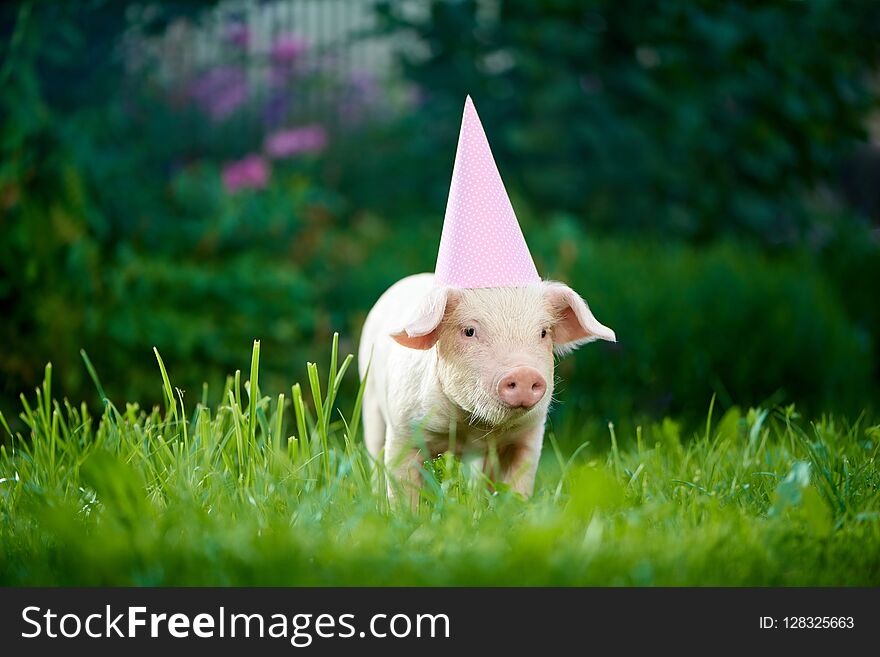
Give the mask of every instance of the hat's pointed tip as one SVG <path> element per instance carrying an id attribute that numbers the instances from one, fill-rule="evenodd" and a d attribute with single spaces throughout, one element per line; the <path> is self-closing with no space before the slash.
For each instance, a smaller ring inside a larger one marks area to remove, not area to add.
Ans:
<path id="1" fill-rule="evenodd" d="M 479 123 L 478 114 L 472 99 L 470 95 L 467 95 L 463 111 L 463 119 L 462 117 L 463 124 L 468 124 Z"/>

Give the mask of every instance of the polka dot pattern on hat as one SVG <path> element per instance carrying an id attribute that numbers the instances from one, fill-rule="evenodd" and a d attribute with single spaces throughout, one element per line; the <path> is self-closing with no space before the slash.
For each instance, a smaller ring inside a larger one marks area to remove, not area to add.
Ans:
<path id="1" fill-rule="evenodd" d="M 494 160 L 484 130 L 469 95 L 465 105 L 435 272 L 435 284 L 466 288 L 526 286 L 540 281 L 537 271 Z"/>

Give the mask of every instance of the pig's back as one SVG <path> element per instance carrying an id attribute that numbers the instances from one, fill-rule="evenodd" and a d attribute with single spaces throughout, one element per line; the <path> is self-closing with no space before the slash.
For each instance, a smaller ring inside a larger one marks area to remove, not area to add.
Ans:
<path id="1" fill-rule="evenodd" d="M 384 363 L 392 346 L 397 346 L 390 336 L 392 332 L 401 328 L 411 316 L 421 301 L 433 287 L 434 273 L 419 273 L 399 280 L 386 290 L 376 302 L 366 318 L 361 335 L 358 354 L 358 366 L 361 379 L 364 376 L 372 354 L 373 368 L 381 379 Z"/>

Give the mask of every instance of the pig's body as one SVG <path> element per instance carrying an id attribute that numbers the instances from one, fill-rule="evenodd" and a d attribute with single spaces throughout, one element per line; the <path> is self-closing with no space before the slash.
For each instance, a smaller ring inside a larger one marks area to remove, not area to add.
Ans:
<path id="1" fill-rule="evenodd" d="M 433 286 L 433 274 L 417 274 L 398 281 L 381 296 L 369 314 L 364 325 L 359 348 L 359 370 L 362 380 L 370 366 L 370 374 L 364 394 L 364 415 L 365 439 L 369 452 L 377 457 L 385 446 L 386 437 L 407 433 L 415 426 L 429 424 L 432 429 L 441 429 L 449 424 L 445 420 L 450 410 L 438 385 L 435 369 L 436 349 L 416 350 L 401 346 L 391 336 L 402 324 L 403 318 L 408 317 Z M 429 449 L 441 451 L 447 447 L 433 436 Z"/>
<path id="2" fill-rule="evenodd" d="M 458 454 L 485 457 L 491 444 L 504 457 L 513 449 L 527 444 L 539 457 L 547 406 L 518 414 L 500 425 L 492 425 L 472 415 L 449 398 L 443 390 L 438 370 L 438 348 L 436 344 L 428 349 L 411 349 L 398 344 L 391 336 L 413 312 L 433 288 L 433 273 L 412 275 L 396 283 L 381 296 L 369 314 L 364 325 L 359 348 L 359 367 L 361 378 L 365 376 L 368 363 L 370 369 L 363 400 L 363 420 L 366 444 L 370 453 L 377 457 L 385 448 L 385 460 L 391 470 L 406 475 L 393 465 L 397 460 L 405 460 L 415 440 L 424 443 L 427 458 L 452 449 Z"/>
<path id="3" fill-rule="evenodd" d="M 362 379 L 369 371 L 363 401 L 363 422 L 366 445 L 376 458 L 383 451 L 387 470 L 416 502 L 420 461 L 450 449 L 459 454 L 486 457 L 491 449 L 498 458 L 485 461 L 493 466 L 487 473 L 508 483 L 516 492 L 531 495 L 553 386 L 553 349 L 561 352 L 595 338 L 614 339 L 614 333 L 597 322 L 581 299 L 562 284 L 543 283 L 517 288 L 458 289 L 435 286 L 433 274 L 418 274 L 400 280 L 385 292 L 370 311 L 363 328 L 359 350 L 359 368 Z"/>

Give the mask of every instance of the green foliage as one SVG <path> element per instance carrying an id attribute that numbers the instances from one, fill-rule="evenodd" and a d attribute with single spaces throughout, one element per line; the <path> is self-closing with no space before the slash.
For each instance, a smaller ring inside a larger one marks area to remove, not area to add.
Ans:
<path id="1" fill-rule="evenodd" d="M 55 396 L 50 366 L 35 399 L 22 397 L 24 432 L 0 447 L 0 584 L 15 585 L 877 585 L 880 581 L 880 472 L 877 467 L 879 427 L 824 417 L 805 428 L 793 409 L 729 409 L 716 423 L 711 411 L 705 429 L 691 436 L 669 420 L 614 439 L 610 452 L 597 446 L 603 435 L 572 424 L 570 433 L 582 446 L 549 436 L 534 498 L 526 502 L 502 488 L 493 495 L 484 481 L 466 476 L 458 460 L 444 454 L 423 469 L 427 481 L 418 511 L 391 508 L 375 486 L 386 474 L 368 457 L 354 428 L 359 412 L 357 399 L 351 412 L 335 395 L 350 359 L 325 374 L 313 367 L 307 391 L 317 400 L 314 415 L 303 407 L 301 387 L 293 386 L 291 404 L 283 393 L 274 399 L 260 392 L 259 360 L 267 355 L 258 342 L 253 348 L 249 382 L 238 373 L 226 381 L 220 405 L 207 404 L 173 388 L 174 373 L 159 359 L 165 403 L 151 409 L 129 402 L 124 409 L 107 400 L 100 416 Z"/>
<path id="2" fill-rule="evenodd" d="M 588 299 L 600 319 L 618 331 L 619 345 L 590 345 L 560 364 L 559 417 L 623 418 L 701 413 L 712 393 L 724 404 L 793 401 L 812 411 L 856 408 L 876 402 L 880 345 L 874 283 L 880 276 L 880 249 L 864 230 L 842 224 L 839 211 L 822 218 L 829 229 L 818 245 L 765 257 L 746 240 L 711 246 L 662 243 L 660 234 L 702 238 L 718 234 L 779 235 L 776 223 L 754 223 L 759 216 L 789 221 L 809 180 L 823 180 L 834 151 L 855 134 L 867 92 L 859 81 L 876 45 L 862 42 L 873 15 L 867 5 L 836 13 L 821 3 L 756 6 L 663 3 L 635 22 L 626 3 L 551 3 L 538 14 L 523 2 L 502 3 L 502 21 L 476 20 L 471 3 L 437 3 L 432 10 L 428 59 L 414 62 L 409 74 L 422 85 L 425 103 L 403 116 L 365 124 L 325 152 L 273 163 L 265 188 L 231 192 L 222 185 L 223 162 L 256 147 L 263 127 L 248 116 L 217 124 L 172 101 L 154 76 L 127 77 L 110 44 L 140 10 L 121 11 L 125 3 L 93 2 L 80 12 L 53 2 L 0 8 L 0 21 L 11 37 L 2 43 L 0 150 L 0 409 L 37 379 L 46 359 L 55 363 L 62 391 L 86 399 L 91 383 L 78 362 L 81 347 L 89 353 L 111 398 L 137 398 L 147 407 L 161 398 L 150 350 L 159 348 L 180 387 L 193 395 L 206 380 L 213 392 L 248 354 L 244 346 L 260 335 L 265 353 L 263 382 L 278 390 L 337 329 L 350 352 L 371 303 L 396 279 L 433 268 L 463 95 L 473 91 L 542 274 L 568 282 Z M 158 30 L 179 11 L 196 20 L 204 7 L 197 3 L 135 20 L 140 31 Z M 642 228 L 633 242 L 595 237 L 603 228 Z M 778 172 L 765 180 L 743 173 L 750 157 Z M 587 92 L 578 85 L 583 60 L 603 85 Z M 777 163 L 780 134 L 791 140 L 793 163 Z M 823 57 L 791 40 L 810 28 L 817 36 L 797 43 L 830 48 Z M 769 107 L 768 79 L 780 81 L 779 107 Z M 861 28 L 839 44 L 839 32 L 859 17 Z M 717 114 L 730 95 L 737 111 Z M 569 206 L 578 211 L 560 216 L 552 207 Z M 510 85 L 525 91 L 513 102 Z M 864 62 L 849 58 L 863 48 Z M 816 84 L 827 82 L 820 100 Z"/>
<path id="3" fill-rule="evenodd" d="M 366 312 L 386 287 L 402 276 L 432 268 L 439 225 L 423 221 L 399 228 L 378 217 L 341 211 L 302 174 L 293 174 L 264 191 L 230 197 L 220 192 L 218 177 L 196 170 L 180 175 L 169 201 L 177 204 L 193 185 L 213 199 L 210 212 L 182 213 L 175 231 L 199 241 L 185 250 L 177 239 L 150 249 L 125 241 L 101 257 L 96 242 L 81 237 L 70 249 L 69 264 L 40 295 L 25 294 L 16 309 L 34 314 L 5 325 L 9 333 L 2 366 L 11 374 L 20 362 L 32 373 L 39 357 L 50 357 L 64 373 L 63 390 L 82 396 L 89 383 L 75 361 L 82 346 L 91 354 L 112 396 L 159 400 L 149 352 L 154 345 L 164 354 L 182 389 L 197 392 L 205 380 L 216 390 L 226 373 L 247 355 L 240 347 L 259 334 L 271 358 L 265 365 L 267 386 L 277 390 L 335 329 L 356 337 Z M 559 363 L 559 415 L 612 418 L 669 414 L 699 415 L 713 393 L 726 404 L 796 402 L 814 411 L 834 408 L 853 412 L 878 398 L 872 377 L 875 349 L 864 326 L 836 296 L 808 257 L 769 258 L 733 243 L 701 248 L 645 241 L 641 244 L 609 239 L 588 239 L 573 220 L 558 216 L 540 227 L 523 219 L 540 269 L 548 277 L 565 281 L 586 298 L 599 319 L 617 331 L 619 343 L 588 345 Z M 25 386 L 22 376 L 8 378 L 10 396 Z M 153 231 L 171 228 L 163 221 Z"/>
<path id="4" fill-rule="evenodd" d="M 560 363 L 562 409 L 572 407 L 609 417 L 642 413 L 698 415 L 715 393 L 726 406 L 737 400 L 750 404 L 794 402 L 813 409 L 840 408 L 855 412 L 878 395 L 872 380 L 874 353 L 865 333 L 851 320 L 832 289 L 807 258 L 773 259 L 732 243 L 696 249 L 683 245 L 643 242 L 639 245 L 611 240 L 586 240 L 574 222 L 562 220 L 534 241 L 543 272 L 572 284 L 587 300 L 599 320 L 616 330 L 618 343 L 589 345 Z"/>
<path id="5" fill-rule="evenodd" d="M 305 358 L 307 343 L 317 334 L 323 339 L 346 319 L 338 292 L 345 277 L 337 274 L 363 239 L 363 231 L 342 225 L 344 200 L 320 181 L 321 168 L 310 154 L 274 163 L 268 190 L 231 192 L 222 185 L 221 164 L 260 147 L 262 129 L 239 119 L 216 123 L 177 102 L 149 70 L 127 75 L 121 65 L 122 31 L 143 34 L 162 30 L 169 20 L 197 19 L 209 2 L 143 12 L 135 3 L 94 1 L 72 10 L 56 3 L 32 3 L 0 8 L 0 32 L 12 36 L 2 44 L 2 82 L 7 92 L 0 97 L 0 198 L 3 236 L 0 247 L 0 409 L 38 376 L 42 362 L 50 358 L 64 374 L 64 389 L 81 394 L 88 383 L 77 363 L 79 348 L 85 348 L 106 377 L 107 389 L 139 398 L 158 399 L 151 375 L 150 349 L 156 345 L 178 369 L 182 387 L 196 391 L 206 379 L 214 385 L 247 354 L 240 348 L 259 333 L 276 356 L 268 369 L 268 381 L 277 383 Z"/>
<path id="6" fill-rule="evenodd" d="M 80 347 L 91 353 L 100 371 L 108 372 L 108 389 L 156 399 L 158 393 L 149 374 L 149 350 L 155 345 L 175 363 L 193 363 L 180 377 L 186 389 L 197 390 L 204 378 L 216 384 L 246 353 L 240 348 L 259 332 L 276 354 L 270 377 L 289 371 L 304 355 L 294 347 L 320 330 L 326 336 L 331 320 L 319 299 L 327 292 L 328 272 L 340 266 L 346 243 L 358 235 L 326 232 L 336 197 L 316 187 L 307 175 L 293 171 L 279 175 L 271 192 L 224 195 L 217 170 L 210 167 L 194 167 L 181 173 L 170 190 L 161 192 L 162 179 L 135 178 L 137 168 L 128 168 L 108 151 L 109 166 L 131 175 L 126 181 L 108 181 L 114 191 L 90 189 L 103 172 L 80 170 L 77 159 L 63 160 L 57 169 L 41 168 L 40 180 L 12 181 L 7 190 L 19 196 L 5 218 L 0 298 L 4 311 L 0 363 L 4 384 L 3 394 L 12 398 L 38 373 L 38 359 L 51 358 L 67 375 L 62 383 L 68 390 L 81 392 L 87 383 L 76 364 Z M 113 208 L 127 197 L 132 204 L 128 213 Z M 58 142 L 58 151 L 70 153 L 68 143 Z M 154 198 L 139 204 L 139 199 L 152 194 Z"/>
<path id="7" fill-rule="evenodd" d="M 880 354 L 880 305 L 877 301 L 877 283 L 880 279 L 880 234 L 876 230 L 871 233 L 852 225 L 847 229 L 838 232 L 814 257 L 815 267 L 822 271 L 835 290 L 841 303 L 861 334 L 864 342 L 870 343 L 874 354 Z M 880 383 L 880 358 L 874 357 L 872 361 L 874 381 Z"/>
<path id="8" fill-rule="evenodd" d="M 805 195 L 818 186 L 833 183 L 839 158 L 865 137 L 864 119 L 877 104 L 876 86 L 871 83 L 880 55 L 880 7 L 876 3 L 796 2 L 656 2 L 647 7 L 641 2 L 614 0 L 507 0 L 498 3 L 434 0 L 420 13 L 394 0 L 378 3 L 387 33 L 415 33 L 421 46 L 402 51 L 403 72 L 423 91 L 424 103 L 400 139 L 403 161 L 389 163 L 401 184 L 390 192 L 413 190 L 443 202 L 464 95 L 473 95 L 506 181 L 538 206 L 569 210 L 605 230 L 663 233 L 701 240 L 727 234 L 752 237 L 769 244 L 796 242 L 810 224 Z"/>

